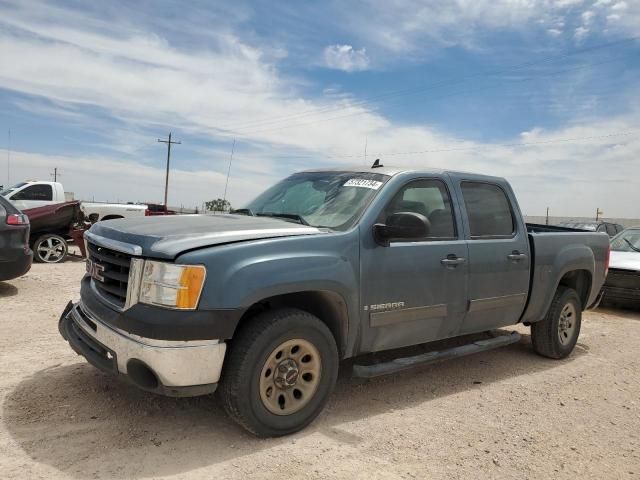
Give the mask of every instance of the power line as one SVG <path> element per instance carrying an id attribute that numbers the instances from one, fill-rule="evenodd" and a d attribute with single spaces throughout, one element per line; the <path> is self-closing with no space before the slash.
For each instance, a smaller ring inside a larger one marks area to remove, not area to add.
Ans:
<path id="1" fill-rule="evenodd" d="M 235 149 L 236 139 L 234 138 L 231 151 L 228 168 L 226 179 L 224 192 L 223 199 L 223 203 L 222 207 L 224 211 L 224 208 L 226 200 L 227 190 L 229 179 L 231 167 Z"/>
<path id="2" fill-rule="evenodd" d="M 242 133 L 238 132 L 234 132 L 236 135 L 245 136 L 268 132 L 300 127 L 323 122 L 350 117 L 362 115 L 376 112 L 372 109 L 365 109 L 359 111 L 331 117 L 317 119 L 302 123 L 297 123 L 262 129 L 246 131 Z M 617 57 L 612 59 L 608 59 L 597 63 L 585 64 L 570 68 L 565 68 L 535 75 L 526 76 L 516 81 L 525 82 L 537 78 L 557 75 L 579 70 L 617 61 L 625 57 Z M 476 88 L 464 91 L 460 91 L 434 97 L 430 97 L 430 100 L 439 100 L 445 98 L 455 97 L 459 95 L 500 88 L 500 85 L 488 85 L 481 88 Z M 399 102 L 395 102 L 395 105 L 405 103 L 409 100 L 402 100 Z"/>
<path id="3" fill-rule="evenodd" d="M 368 164 L 367 163 L 367 152 L 368 142 L 368 138 L 366 135 L 365 139 L 364 152 L 364 165 Z"/>
<path id="4" fill-rule="evenodd" d="M 542 145 L 561 143 L 577 142 L 581 141 L 608 138 L 634 135 L 640 132 L 640 130 L 626 132 L 614 133 L 604 135 L 580 137 L 568 138 L 534 142 L 500 143 L 492 144 L 488 144 L 484 146 L 480 146 L 456 148 L 449 148 L 426 150 L 406 152 L 395 152 L 383 153 L 377 154 L 383 157 L 405 155 L 410 155 L 426 153 L 436 153 L 456 151 L 463 151 L 467 150 L 472 151 L 476 151 L 499 146 L 508 147 L 524 147 Z"/>
<path id="5" fill-rule="evenodd" d="M 526 147 L 561 143 L 578 142 L 583 141 L 634 135 L 640 133 L 640 129 L 623 132 L 615 132 L 607 134 L 592 136 L 577 137 L 531 142 L 494 143 L 469 147 L 450 147 L 445 145 L 441 148 L 435 148 L 422 150 L 399 152 L 377 152 L 374 156 L 383 158 L 393 156 L 424 154 L 425 153 L 439 153 L 457 151 L 478 151 L 496 147 Z M 325 158 L 335 160 L 354 158 L 361 157 L 362 153 L 331 153 L 319 152 L 318 155 L 294 155 L 286 158 Z M 277 158 L 283 158 L 281 155 Z"/>
<path id="6" fill-rule="evenodd" d="M 369 97 L 365 99 L 342 106 L 330 106 L 307 110 L 299 113 L 276 117 L 266 118 L 245 123 L 227 128 L 221 128 L 222 131 L 239 133 L 236 131 L 258 126 L 284 122 L 290 119 L 297 118 L 323 113 L 327 113 L 365 105 L 372 101 L 401 95 L 405 95 L 420 91 L 426 91 L 443 86 L 447 86 L 465 82 L 471 79 L 479 77 L 487 77 L 506 73 L 542 63 L 549 62 L 594 51 L 613 47 L 619 45 L 636 41 L 640 36 L 635 36 L 611 42 L 596 45 L 558 55 L 551 56 L 526 62 L 492 72 L 479 72 L 459 77 L 453 80 L 444 80 L 428 86 L 391 91 Z"/>

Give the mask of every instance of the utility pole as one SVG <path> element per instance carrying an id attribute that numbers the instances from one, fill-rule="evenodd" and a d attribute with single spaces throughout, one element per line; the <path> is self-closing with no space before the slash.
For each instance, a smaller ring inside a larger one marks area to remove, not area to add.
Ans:
<path id="1" fill-rule="evenodd" d="M 604 212 L 598 208 L 596 210 L 596 221 L 599 221 L 600 216 L 604 214 Z"/>
<path id="2" fill-rule="evenodd" d="M 12 130 L 8 129 L 8 133 L 7 154 L 7 186 L 8 188 L 11 184 L 10 179 L 10 171 L 11 149 L 11 131 Z"/>
<path id="3" fill-rule="evenodd" d="M 546 212 L 546 225 L 549 225 L 549 207 L 547 207 Z"/>
<path id="4" fill-rule="evenodd" d="M 62 174 L 58 174 L 58 169 L 56 168 L 58 167 L 54 168 L 54 172 L 49 174 L 54 177 L 54 182 L 57 182 L 57 176 Z"/>
<path id="5" fill-rule="evenodd" d="M 170 164 L 171 144 L 181 144 L 181 141 L 172 141 L 172 136 L 171 132 L 170 132 L 167 140 L 160 139 L 156 140 L 161 143 L 167 143 L 167 155 L 166 172 L 165 181 L 164 204 L 165 208 L 169 205 L 167 203 L 168 195 L 168 188 L 169 170 Z"/>
<path id="6" fill-rule="evenodd" d="M 224 208 L 226 200 L 227 190 L 230 173 L 233 158 L 235 147 L 236 139 L 234 138 L 231 151 L 227 175 L 226 179 L 224 192 L 223 197 L 223 203 L 222 207 L 224 212 Z"/>

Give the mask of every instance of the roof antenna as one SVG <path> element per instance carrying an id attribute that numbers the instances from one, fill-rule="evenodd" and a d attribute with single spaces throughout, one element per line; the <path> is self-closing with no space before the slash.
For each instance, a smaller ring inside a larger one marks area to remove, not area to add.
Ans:
<path id="1" fill-rule="evenodd" d="M 376 159 L 372 165 L 371 167 L 372 169 L 376 168 L 380 168 L 385 166 L 380 163 L 380 159 Z"/>

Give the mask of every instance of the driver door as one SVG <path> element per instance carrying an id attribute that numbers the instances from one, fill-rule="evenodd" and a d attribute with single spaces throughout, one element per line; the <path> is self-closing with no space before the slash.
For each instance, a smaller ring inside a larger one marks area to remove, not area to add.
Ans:
<path id="1" fill-rule="evenodd" d="M 361 352 L 372 352 L 418 344 L 454 336 L 458 333 L 465 315 L 467 296 L 467 245 L 463 235 L 457 204 L 452 198 L 452 191 L 443 179 L 425 178 L 410 181 L 401 187 L 380 213 L 378 221 L 383 222 L 391 213 L 412 212 L 425 216 L 429 220 L 430 230 L 427 236 L 411 241 L 391 241 L 387 247 L 376 243 L 371 233 L 362 231 L 361 270 L 361 299 L 363 322 Z"/>

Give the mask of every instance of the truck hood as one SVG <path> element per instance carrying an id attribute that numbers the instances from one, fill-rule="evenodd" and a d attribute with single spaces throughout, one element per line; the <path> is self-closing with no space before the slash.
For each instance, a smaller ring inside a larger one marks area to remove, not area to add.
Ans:
<path id="1" fill-rule="evenodd" d="M 612 250 L 610 254 L 610 268 L 619 269 L 640 271 L 640 252 L 628 252 L 618 251 Z"/>
<path id="2" fill-rule="evenodd" d="M 141 247 L 141 255 L 156 258 L 173 259 L 179 254 L 189 250 L 222 244 L 281 237 L 324 234 L 328 231 L 281 220 L 281 219 L 224 214 L 225 215 L 193 215 L 161 216 L 138 218 L 109 220 L 94 224 L 89 231 L 87 237 L 93 241 L 107 247 L 116 247 L 121 243 Z"/>

